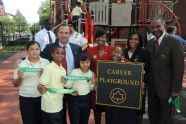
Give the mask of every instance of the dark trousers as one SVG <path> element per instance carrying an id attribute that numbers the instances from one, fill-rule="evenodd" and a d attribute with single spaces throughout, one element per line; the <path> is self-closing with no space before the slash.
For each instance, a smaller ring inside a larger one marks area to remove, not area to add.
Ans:
<path id="1" fill-rule="evenodd" d="M 105 112 L 105 116 L 106 124 L 108 124 L 110 122 L 110 118 L 108 114 L 108 111 L 109 107 L 100 105 L 96 105 L 96 109 L 94 110 L 94 114 L 95 124 L 101 124 L 101 115 L 104 111 Z"/>
<path id="2" fill-rule="evenodd" d="M 63 101 L 63 112 L 62 121 L 63 123 L 61 124 L 67 124 L 67 109 L 69 96 L 70 95 L 64 94 Z"/>
<path id="3" fill-rule="evenodd" d="M 19 96 L 19 104 L 21 113 L 22 121 L 23 119 L 23 124 L 41 124 L 41 97 L 32 98 L 30 97 L 25 97 Z"/>
<path id="4" fill-rule="evenodd" d="M 62 120 L 63 114 L 63 110 L 59 111 L 61 112 L 51 113 L 49 113 L 42 111 L 42 124 L 63 124 Z"/>
<path id="5" fill-rule="evenodd" d="M 78 31 L 78 22 L 79 16 L 73 16 L 72 19 L 72 24 L 75 30 Z"/>
<path id="6" fill-rule="evenodd" d="M 68 97 L 70 98 L 69 100 L 68 109 L 69 113 L 70 121 L 71 124 L 88 124 L 89 117 L 90 113 L 90 94 L 86 95 L 76 96 L 72 96 Z"/>
<path id="7" fill-rule="evenodd" d="M 172 124 L 173 122 L 173 106 L 168 104 L 168 98 L 162 98 L 158 97 L 158 96 L 155 91 L 154 89 L 149 89 L 148 92 L 148 112 L 150 123 L 151 124 Z"/>
<path id="8" fill-rule="evenodd" d="M 107 124 L 138 124 L 138 117 L 136 111 L 137 110 L 123 108 L 111 107 L 110 107 L 107 113 L 108 114 L 109 122 L 108 120 Z"/>

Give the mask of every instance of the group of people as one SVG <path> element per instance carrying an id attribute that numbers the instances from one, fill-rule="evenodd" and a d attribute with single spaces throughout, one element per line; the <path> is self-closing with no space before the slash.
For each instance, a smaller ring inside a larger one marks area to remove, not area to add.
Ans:
<path id="1" fill-rule="evenodd" d="M 142 36 L 138 33 L 134 32 L 128 37 L 127 48 L 124 49 L 120 46 L 111 47 L 107 43 L 107 33 L 103 30 L 98 30 L 95 35 L 95 40 L 96 46 L 88 48 L 87 43 L 79 43 L 84 37 L 81 35 L 77 36 L 77 34 L 71 35 L 74 31 L 69 25 L 63 24 L 58 27 L 57 32 L 57 37 L 53 42 L 49 42 L 51 37 L 48 34 L 49 29 L 45 28 L 40 36 L 44 36 L 44 31 L 47 38 L 46 45 L 43 49 L 38 37 L 35 41 L 31 41 L 26 45 L 28 56 L 19 62 L 14 70 L 13 80 L 13 84 L 20 87 L 19 94 L 19 99 L 21 115 L 24 124 L 66 124 L 67 112 L 68 111 L 70 122 L 72 124 L 88 124 L 89 117 L 91 109 L 94 111 L 95 124 L 101 124 L 101 116 L 102 112 L 105 112 L 105 116 L 106 124 L 142 124 L 143 116 L 145 109 L 146 93 L 148 96 L 148 110 L 149 120 L 151 124 L 171 124 L 173 121 L 173 106 L 167 102 L 170 97 L 174 99 L 179 96 L 182 87 L 182 83 L 184 67 L 184 61 L 183 48 L 178 40 L 172 36 L 166 33 L 165 22 L 162 18 L 157 18 L 153 20 L 152 19 L 150 28 L 155 37 L 148 42 L 144 48 Z M 108 60 L 126 62 L 140 62 L 144 63 L 144 76 L 142 90 L 143 92 L 141 109 L 137 110 L 125 108 L 110 107 L 96 104 L 96 85 L 97 69 L 96 65 L 99 60 Z M 80 41 L 75 41 L 76 38 Z"/>

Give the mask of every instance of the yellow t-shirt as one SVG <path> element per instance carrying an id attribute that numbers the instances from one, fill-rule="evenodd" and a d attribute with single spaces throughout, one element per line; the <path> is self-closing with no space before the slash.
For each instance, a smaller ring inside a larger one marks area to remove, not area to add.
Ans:
<path id="1" fill-rule="evenodd" d="M 44 85 L 48 88 L 51 88 L 64 89 L 63 82 L 62 84 L 61 79 L 62 75 L 64 77 L 66 76 L 66 72 L 64 68 L 61 66 L 59 66 L 55 63 L 53 62 L 47 66 L 44 70 L 43 73 L 40 78 L 40 83 Z M 41 104 L 41 109 L 46 112 L 50 113 L 54 113 L 59 112 L 63 109 L 63 94 L 55 94 L 47 92 L 46 93 L 42 95 Z"/>

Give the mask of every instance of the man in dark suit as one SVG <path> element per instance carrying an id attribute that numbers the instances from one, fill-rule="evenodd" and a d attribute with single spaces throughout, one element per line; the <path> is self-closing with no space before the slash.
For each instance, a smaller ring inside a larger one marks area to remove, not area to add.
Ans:
<path id="1" fill-rule="evenodd" d="M 79 59 L 78 61 L 79 55 L 82 51 L 81 47 L 75 44 L 69 43 L 68 40 L 70 36 L 71 30 L 69 26 L 65 24 L 59 27 L 57 31 L 57 37 L 58 37 L 55 43 L 49 44 L 44 48 L 42 54 L 41 52 L 41 57 L 48 59 L 50 61 L 52 61 L 52 57 L 51 55 L 53 46 L 57 45 L 65 49 L 65 53 L 66 55 L 64 57 L 66 62 L 66 66 L 65 64 L 64 66 L 62 61 L 62 66 L 66 69 L 67 73 L 68 76 L 74 68 L 78 68 L 79 66 Z M 64 96 L 63 103 L 63 111 L 65 112 L 63 118 L 63 124 L 66 124 L 66 110 L 67 96 Z"/>
<path id="2" fill-rule="evenodd" d="M 151 21 L 151 30 L 155 38 L 147 42 L 147 50 L 149 51 L 150 55 L 150 59 L 151 63 L 150 68 L 150 81 L 148 84 L 148 109 L 149 119 L 151 124 L 172 124 L 173 120 L 173 106 L 168 103 L 168 101 L 169 97 L 176 98 L 180 93 L 182 86 L 183 75 L 184 69 L 184 56 L 183 49 L 180 44 L 179 41 L 165 32 L 165 22 L 162 18 L 158 18 Z"/>
<path id="3" fill-rule="evenodd" d="M 70 36 L 71 30 L 69 26 L 65 24 L 64 24 L 59 27 L 58 26 L 57 33 L 57 38 L 55 43 L 49 44 L 44 48 L 42 54 L 41 52 L 41 57 L 48 59 L 49 61 L 53 61 L 52 60 L 51 52 L 54 45 L 56 45 L 62 47 L 66 46 L 66 53 L 67 69 L 67 73 L 69 74 L 73 68 L 74 65 L 74 69 L 75 68 L 79 67 L 78 61 L 78 57 L 81 52 L 82 52 L 81 47 L 79 47 L 79 46 L 68 42 L 68 40 Z M 73 67 L 68 67 L 68 66 L 72 66 Z M 70 57 L 68 56 L 73 55 Z M 69 58 L 69 62 L 68 60 Z M 73 60 L 70 60 L 71 59 Z"/>

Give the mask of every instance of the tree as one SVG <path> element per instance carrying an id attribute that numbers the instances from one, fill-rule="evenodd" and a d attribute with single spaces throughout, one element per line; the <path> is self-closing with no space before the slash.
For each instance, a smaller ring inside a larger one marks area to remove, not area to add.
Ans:
<path id="1" fill-rule="evenodd" d="M 13 20 L 14 20 L 15 25 L 16 25 L 19 27 L 15 30 L 18 32 L 23 32 L 28 31 L 28 28 L 26 19 L 22 13 L 21 14 L 20 10 L 17 10 L 15 16 Z"/>
<path id="2" fill-rule="evenodd" d="M 44 0 L 46 1 L 42 2 L 41 7 L 40 5 L 38 13 L 39 15 L 39 24 L 42 25 L 45 19 L 49 17 L 50 15 L 50 5 L 49 0 Z"/>

